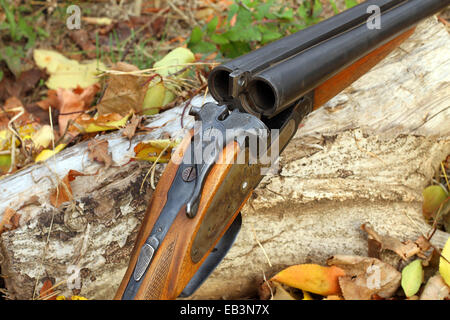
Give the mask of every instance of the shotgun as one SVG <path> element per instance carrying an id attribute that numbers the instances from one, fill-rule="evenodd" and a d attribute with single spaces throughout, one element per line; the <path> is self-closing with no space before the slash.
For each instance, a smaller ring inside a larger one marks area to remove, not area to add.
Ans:
<path id="1" fill-rule="evenodd" d="M 324 104 L 366 73 L 410 36 L 420 21 L 444 9 L 450 4 L 450 0 L 369 0 L 340 14 L 214 68 L 208 78 L 208 86 L 217 103 L 206 103 L 200 108 L 191 108 L 190 113 L 196 120 L 196 126 L 188 133 L 172 155 L 152 197 L 130 258 L 129 266 L 116 294 L 116 299 L 174 299 L 191 295 L 198 288 L 225 256 L 238 234 L 241 224 L 240 211 L 265 174 L 295 134 L 302 119 L 311 112 Z M 381 24 L 372 28 L 368 23 L 375 13 Z"/>

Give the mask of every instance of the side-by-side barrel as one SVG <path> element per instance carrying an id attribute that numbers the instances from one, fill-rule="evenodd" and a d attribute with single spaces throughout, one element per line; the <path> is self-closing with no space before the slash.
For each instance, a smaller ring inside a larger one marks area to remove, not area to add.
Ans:
<path id="1" fill-rule="evenodd" d="M 250 113 L 270 118 L 287 108 L 300 98 L 338 73 L 385 44 L 416 26 L 422 20 L 440 11 L 450 4 L 450 0 L 409 0 L 407 1 L 367 1 L 356 7 L 360 16 L 351 19 L 351 9 L 346 11 L 347 15 L 341 21 L 342 25 L 329 25 L 333 19 L 326 20 L 327 26 L 336 32 L 326 32 L 319 24 L 273 43 L 242 57 L 233 60 L 214 69 L 211 74 L 208 81 L 212 95 L 220 103 L 227 104 L 234 108 L 238 107 Z M 369 28 L 367 15 L 361 14 L 367 11 L 368 5 L 385 5 L 381 11 L 379 28 Z M 268 54 L 265 48 L 272 48 L 274 57 L 283 57 L 279 60 L 270 59 L 270 63 L 256 55 L 258 51 Z M 290 42 L 296 35 L 302 42 L 296 46 L 298 50 L 293 53 L 292 48 L 283 47 L 287 38 Z M 308 32 L 309 37 L 301 36 L 302 32 Z M 251 56 L 254 60 L 243 63 Z M 279 49 L 277 43 L 283 44 Z M 319 27 L 311 32 L 314 27 Z M 314 33 L 317 37 L 311 37 Z M 288 52 L 292 54 L 282 54 Z"/>
<path id="2" fill-rule="evenodd" d="M 370 29 L 364 24 L 311 48 L 280 63 L 264 70 L 257 74 L 249 84 L 248 90 L 247 103 L 253 109 L 267 117 L 271 117 L 277 114 L 325 81 L 331 77 L 379 47 L 415 26 L 420 21 L 440 11 L 450 4 L 450 0 L 411 0 L 381 15 L 380 29 Z"/>
<path id="3" fill-rule="evenodd" d="M 366 22 L 373 12 L 369 10 L 370 6 L 377 5 L 382 13 L 407 1 L 405 0 L 368 0 L 363 3 L 319 23 L 315 25 L 279 40 L 266 45 L 256 50 L 216 67 L 211 73 L 209 79 L 209 88 L 214 98 L 220 102 L 224 102 L 232 99 L 232 95 L 237 96 L 239 92 L 245 88 L 252 75 L 286 59 L 306 49 Z"/>

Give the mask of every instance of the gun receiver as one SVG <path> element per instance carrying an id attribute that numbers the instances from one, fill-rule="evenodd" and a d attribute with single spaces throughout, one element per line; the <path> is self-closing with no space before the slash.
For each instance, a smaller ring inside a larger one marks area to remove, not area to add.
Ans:
<path id="1" fill-rule="evenodd" d="M 366 73 L 410 36 L 419 21 L 440 11 L 450 4 L 450 0 L 374 0 L 365 2 L 332 18 L 217 67 L 209 74 L 208 85 L 218 104 L 208 103 L 198 109 L 194 107 L 190 112 L 202 126 L 189 132 L 175 151 L 158 184 L 148 208 L 130 258 L 130 262 L 115 299 L 174 299 L 192 294 L 220 262 L 234 242 L 241 225 L 240 211 L 262 178 L 263 163 L 251 161 L 261 156 L 270 158 L 282 151 L 293 137 L 300 123 L 305 116 L 325 103 Z M 367 8 L 372 5 L 378 5 L 381 12 L 381 29 L 369 29 L 366 24 L 369 15 Z M 258 139 L 264 132 L 279 133 L 271 136 L 267 144 L 262 144 Z M 253 149 L 256 142 L 259 156 Z"/>

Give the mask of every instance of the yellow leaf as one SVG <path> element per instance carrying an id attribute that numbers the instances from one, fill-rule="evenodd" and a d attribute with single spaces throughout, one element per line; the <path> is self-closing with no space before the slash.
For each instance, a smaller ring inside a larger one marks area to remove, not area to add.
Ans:
<path id="1" fill-rule="evenodd" d="M 100 79 L 96 76 L 99 70 L 106 70 L 105 65 L 99 61 L 93 61 L 81 64 L 78 61 L 69 59 L 55 51 L 49 50 L 35 49 L 33 55 L 35 61 L 37 66 L 42 69 L 46 69 L 50 76 L 46 83 L 47 87 L 51 89 L 63 88 L 66 89 L 73 89 L 78 86 L 85 88 L 97 83 Z"/>
<path id="2" fill-rule="evenodd" d="M 279 282 L 298 289 L 325 296 L 339 294 L 340 290 L 338 280 L 340 276 L 345 276 L 345 272 L 336 266 L 326 267 L 314 264 L 303 264 L 289 267 L 280 272 L 271 279 L 271 280 Z"/>
<path id="3" fill-rule="evenodd" d="M 174 78 L 181 78 L 185 76 L 188 70 L 178 74 L 186 65 L 195 61 L 195 56 L 188 48 L 179 47 L 170 52 L 160 60 L 154 64 L 153 68 L 158 69 L 154 71 L 162 77 L 167 77 L 176 74 Z M 150 84 L 145 96 L 143 106 L 144 114 L 155 114 L 159 108 L 173 101 L 176 96 L 171 90 L 172 87 L 161 82 L 157 82 L 156 84 Z M 153 110 L 146 110 L 151 109 Z"/>
<path id="4" fill-rule="evenodd" d="M 129 113 L 129 114 L 119 120 L 108 121 L 104 122 L 100 117 L 96 119 L 96 118 L 92 119 L 84 124 L 80 124 L 83 126 L 85 132 L 89 133 L 103 131 L 115 130 L 121 128 L 125 126 L 132 113 Z"/>
<path id="5" fill-rule="evenodd" d="M 157 160 L 162 163 L 166 163 L 170 160 L 170 156 L 172 149 L 176 147 L 180 143 L 179 139 L 174 141 L 167 139 L 162 139 L 160 140 L 151 140 L 144 142 L 142 142 L 135 146 L 134 150 L 136 154 L 135 159 L 148 161 L 153 162 Z M 165 153 L 159 157 L 160 153 L 165 149 Z"/>
<path id="6" fill-rule="evenodd" d="M 42 127 L 36 132 L 31 136 L 31 138 L 36 148 L 43 147 L 43 148 L 47 148 L 50 144 L 54 138 L 54 134 L 52 129 L 50 125 L 45 125 Z"/>
<path id="7" fill-rule="evenodd" d="M 447 285 L 450 286 L 450 262 L 449 264 L 450 258 L 450 237 L 447 241 L 441 254 L 442 256 L 440 259 L 439 270 L 439 272 L 442 277 Z"/>
<path id="8" fill-rule="evenodd" d="M 80 296 L 75 295 L 71 297 L 71 300 L 88 300 L 87 298 Z"/>
<path id="9" fill-rule="evenodd" d="M 301 300 L 314 300 L 309 293 L 303 290 L 302 289 L 303 295 L 303 299 Z"/>
<path id="10" fill-rule="evenodd" d="M 56 146 L 54 150 L 46 149 L 41 151 L 41 152 L 35 159 L 35 163 L 44 161 L 56 154 L 65 148 L 66 144 L 65 144 L 62 143 L 57 146 Z"/>

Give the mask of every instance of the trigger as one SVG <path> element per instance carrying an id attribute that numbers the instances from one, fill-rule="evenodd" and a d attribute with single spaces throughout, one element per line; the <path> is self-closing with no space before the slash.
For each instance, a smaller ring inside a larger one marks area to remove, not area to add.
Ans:
<path id="1" fill-rule="evenodd" d="M 239 213 L 231 225 L 205 260 L 198 270 L 191 279 L 182 292 L 179 296 L 180 298 L 187 297 L 193 294 L 202 284 L 223 259 L 235 241 L 236 237 L 239 232 L 241 227 L 242 221 L 241 213 Z"/>

